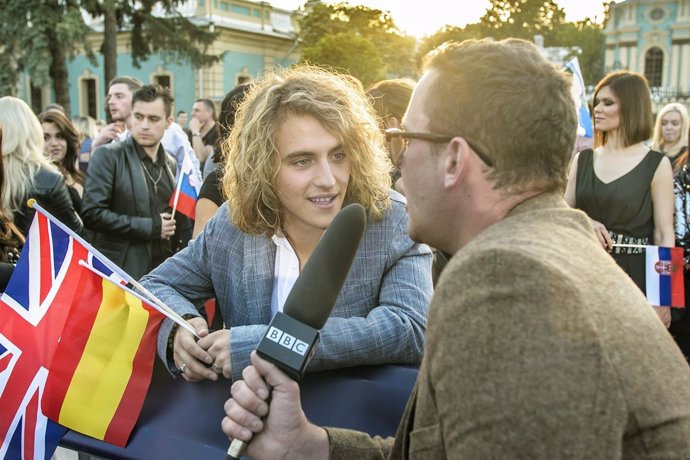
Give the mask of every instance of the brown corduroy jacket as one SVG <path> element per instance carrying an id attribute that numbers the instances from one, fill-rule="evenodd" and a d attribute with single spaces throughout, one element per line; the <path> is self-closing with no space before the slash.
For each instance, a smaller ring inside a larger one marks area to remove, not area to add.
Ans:
<path id="1" fill-rule="evenodd" d="M 375 438 L 349 430 L 328 428 L 332 459 L 412 458 L 417 459 L 541 459 L 690 458 L 690 369 L 643 294 L 598 244 L 586 214 L 569 208 L 559 194 L 541 194 L 518 205 L 506 217 L 483 232 L 452 258 L 442 275 L 429 310 L 424 357 L 416 385 L 394 440 Z"/>

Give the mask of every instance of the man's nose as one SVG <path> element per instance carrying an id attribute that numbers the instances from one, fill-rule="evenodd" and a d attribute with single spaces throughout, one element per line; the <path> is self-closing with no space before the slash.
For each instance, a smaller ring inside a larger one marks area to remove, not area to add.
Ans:
<path id="1" fill-rule="evenodd" d="M 319 163 L 318 173 L 316 180 L 316 185 L 323 187 L 330 187 L 334 186 L 336 182 L 335 177 L 332 170 L 331 164 L 327 161 L 323 161 Z"/>

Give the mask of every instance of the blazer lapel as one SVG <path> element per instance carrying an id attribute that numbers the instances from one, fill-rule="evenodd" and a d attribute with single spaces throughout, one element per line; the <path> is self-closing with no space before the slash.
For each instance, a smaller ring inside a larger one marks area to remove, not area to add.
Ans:
<path id="1" fill-rule="evenodd" d="M 276 251 L 276 247 L 270 239 L 264 236 L 247 236 L 244 245 L 245 262 L 243 268 L 242 281 L 246 295 L 246 310 L 240 324 L 269 324 L 272 317 L 271 304 Z"/>

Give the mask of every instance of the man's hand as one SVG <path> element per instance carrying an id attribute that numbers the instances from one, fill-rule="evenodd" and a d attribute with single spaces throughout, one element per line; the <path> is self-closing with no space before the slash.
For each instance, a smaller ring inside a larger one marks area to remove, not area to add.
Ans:
<path id="1" fill-rule="evenodd" d="M 115 123 L 111 123 L 100 130 L 98 136 L 92 141 L 91 152 L 92 152 L 98 147 L 106 144 L 113 141 L 117 141 L 119 138 L 120 131 Z"/>
<path id="2" fill-rule="evenodd" d="M 166 240 L 175 235 L 175 221 L 170 213 L 160 213 L 162 225 L 161 226 L 161 239 Z"/>
<path id="3" fill-rule="evenodd" d="M 328 436 L 325 430 L 309 423 L 301 407 L 299 388 L 297 383 L 288 377 L 274 365 L 260 358 L 255 352 L 251 352 L 251 360 L 253 365 L 244 369 L 243 380 L 236 381 L 231 388 L 232 398 L 226 402 L 224 407 L 226 415 L 221 424 L 223 431 L 229 438 L 251 441 L 245 454 L 253 458 L 294 458 L 327 459 L 329 455 L 329 445 Z M 273 387 L 270 408 L 266 401 L 269 395 L 268 383 Z"/>
<path id="4" fill-rule="evenodd" d="M 193 117 L 192 118 L 189 123 L 189 128 L 192 134 L 199 134 L 201 129 L 201 124 L 197 118 Z"/>
<path id="5" fill-rule="evenodd" d="M 196 382 L 204 379 L 217 380 L 218 376 L 214 371 L 205 366 L 213 364 L 213 357 L 198 345 L 193 335 L 183 328 L 177 328 L 174 338 L 173 345 L 173 359 L 176 366 L 182 370 L 182 377 L 189 382 Z M 209 334 L 207 323 L 203 318 L 197 317 L 187 320 L 193 326 L 198 336 L 203 338 Z"/>
<path id="6" fill-rule="evenodd" d="M 223 329 L 209 334 L 198 340 L 197 344 L 211 355 L 215 359 L 211 368 L 215 373 L 221 374 L 228 379 L 232 379 L 230 333 L 230 329 Z"/>

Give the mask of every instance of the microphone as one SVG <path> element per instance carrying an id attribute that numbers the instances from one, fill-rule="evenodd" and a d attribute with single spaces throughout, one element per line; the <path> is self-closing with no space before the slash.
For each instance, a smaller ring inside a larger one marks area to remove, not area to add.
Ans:
<path id="1" fill-rule="evenodd" d="M 297 279 L 284 304 L 283 311 L 276 313 L 256 350 L 260 356 L 276 365 L 294 380 L 300 381 L 317 347 L 319 340 L 319 330 L 323 327 L 331 312 L 348 274 L 364 232 L 366 224 L 366 216 L 364 208 L 360 204 L 353 203 L 341 209 L 324 233 Z M 246 447 L 246 442 L 234 439 L 228 449 L 226 460 L 238 460 Z"/>

